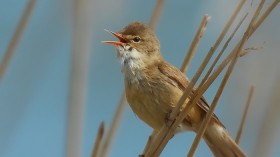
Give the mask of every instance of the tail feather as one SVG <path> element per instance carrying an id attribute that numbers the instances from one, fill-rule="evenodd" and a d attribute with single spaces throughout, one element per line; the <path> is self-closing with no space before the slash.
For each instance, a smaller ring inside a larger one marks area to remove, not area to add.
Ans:
<path id="1" fill-rule="evenodd" d="M 210 124 L 206 130 L 205 134 L 204 135 L 204 139 L 206 143 L 207 144 L 214 155 L 216 157 L 246 157 L 245 153 L 242 150 L 235 142 L 230 136 L 229 134 L 224 127 L 220 126 L 216 124 Z"/>

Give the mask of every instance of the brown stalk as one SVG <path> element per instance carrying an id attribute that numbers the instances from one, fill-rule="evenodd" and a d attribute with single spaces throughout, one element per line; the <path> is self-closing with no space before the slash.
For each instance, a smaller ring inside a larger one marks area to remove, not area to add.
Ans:
<path id="1" fill-rule="evenodd" d="M 232 39 L 234 35 L 235 35 L 237 31 L 240 27 L 241 25 L 244 21 L 248 15 L 248 13 L 245 14 L 245 15 L 240 21 L 228 39 L 225 43 L 222 49 L 217 56 L 212 64 L 204 77 L 200 83 L 198 87 L 199 88 L 203 85 L 213 70 L 215 66 L 226 49 L 228 45 Z"/>
<path id="2" fill-rule="evenodd" d="M 97 157 L 99 148 L 100 148 L 100 146 L 104 133 L 105 128 L 104 126 L 104 122 L 102 122 L 99 127 L 95 142 L 91 156 L 92 157 Z"/>
<path id="3" fill-rule="evenodd" d="M 146 155 L 150 148 L 152 143 L 154 142 L 155 138 L 157 138 L 158 132 L 157 133 L 154 129 L 152 133 L 149 137 L 147 143 L 145 146 L 143 153 L 140 155 L 138 156 L 141 157 L 145 157 L 148 155 Z"/>
<path id="4" fill-rule="evenodd" d="M 12 38 L 4 55 L 2 61 L 0 65 L 0 80 L 2 79 L 8 66 L 11 59 L 20 40 L 24 30 L 31 15 L 32 10 L 33 11 L 36 1 L 37 0 L 29 0 L 29 1 L 26 7 L 18 25 L 17 26 L 15 33 L 14 33 Z"/>
<path id="5" fill-rule="evenodd" d="M 122 115 L 126 105 L 126 99 L 125 94 L 124 92 L 119 103 L 117 109 L 113 118 L 113 120 L 106 136 L 104 140 L 104 142 L 100 151 L 100 157 L 106 157 L 108 153 L 113 139 L 116 133 L 118 127 L 121 120 Z"/>
<path id="6" fill-rule="evenodd" d="M 156 26 L 158 22 L 160 14 L 163 8 L 164 4 L 164 0 L 157 0 L 156 6 L 153 11 L 152 16 L 151 16 L 149 24 L 150 28 L 155 29 Z"/>
<path id="7" fill-rule="evenodd" d="M 241 25 L 244 21 L 248 14 L 248 12 L 241 20 L 236 27 L 224 45 L 222 49 L 219 53 L 217 57 L 215 59 L 208 71 L 207 73 L 201 82 L 196 93 L 195 92 L 195 97 L 193 101 L 196 102 L 199 100 L 202 95 L 200 92 L 201 92 L 201 87 L 207 79 L 211 73 L 214 68 L 214 67 L 220 58 L 227 47 L 229 43 Z M 218 75 L 217 73 L 217 77 L 219 75 L 221 71 L 220 70 Z M 231 60 L 229 58 L 227 63 Z M 203 93 L 207 90 L 206 89 L 202 91 L 204 92 Z M 214 80 L 213 78 L 213 82 L 216 78 L 216 76 Z M 223 69 L 225 67 L 224 65 Z M 208 85 L 207 89 L 209 87 Z M 215 153 L 214 151 L 213 153 Z M 198 94 L 199 93 L 201 94 Z"/>
<path id="8" fill-rule="evenodd" d="M 67 110 L 68 108 L 67 116 L 67 120 L 66 155 L 64 156 L 71 157 L 82 157 L 82 145 L 84 122 L 86 103 L 87 89 L 86 91 L 88 81 L 87 78 L 88 78 L 89 58 L 91 49 L 92 37 L 92 16 L 92 1 L 82 0 L 77 0 L 72 2 L 76 5 L 74 5 L 73 12 L 73 37 L 71 58 L 70 77 L 69 86 L 68 103 Z"/>
<path id="9" fill-rule="evenodd" d="M 200 42 L 200 40 L 202 37 L 206 29 L 206 26 L 209 20 L 210 20 L 210 16 L 206 15 L 205 15 L 203 19 L 195 36 L 191 44 L 191 46 L 190 46 L 186 56 L 185 57 L 182 65 L 180 70 L 184 73 L 185 73 L 185 72 L 188 68 L 190 64 L 193 57 L 197 51 L 197 48 Z"/>
<path id="10" fill-rule="evenodd" d="M 243 36 L 241 41 L 235 54 L 222 81 L 218 90 L 210 107 L 208 112 L 207 113 L 203 122 L 198 131 L 194 141 L 188 154 L 187 157 L 191 157 L 193 156 L 198 145 L 205 131 L 208 124 L 209 123 L 215 108 L 219 99 L 228 80 L 232 72 L 239 57 L 239 54 L 242 50 L 245 43 L 249 37 L 249 32 L 252 28 L 253 24 L 257 18 L 262 8 L 265 1 L 266 0 L 262 0 L 259 5 L 255 12 L 253 17 L 246 31 Z"/>
<path id="11" fill-rule="evenodd" d="M 278 4 L 280 1 L 280 0 L 274 0 L 273 2 L 268 8 L 262 15 L 262 16 L 259 17 L 258 21 L 257 21 L 254 23 L 251 31 L 252 31 L 252 33 L 259 27 L 271 12 Z"/>
<path id="12" fill-rule="evenodd" d="M 206 66 L 214 52 L 217 48 L 221 42 L 232 23 L 236 17 L 238 13 L 242 7 L 245 1 L 246 0 L 241 0 L 238 6 L 234 12 L 230 19 L 227 23 L 225 27 L 214 45 L 209 51 L 207 55 L 198 70 L 185 91 L 177 104 L 176 108 L 174 108 L 169 118 L 171 122 L 162 127 L 157 137 L 154 141 L 151 148 L 145 155 L 148 156 L 159 156 L 165 146 L 169 140 L 173 135 L 174 132 L 176 128 L 179 124 L 184 118 L 184 117 L 183 113 L 178 116 L 177 116 L 180 111 L 181 106 L 185 103 L 186 98 L 188 97 L 194 86 L 194 85 L 200 76 L 203 70 Z M 191 107 L 191 103 L 189 102 L 186 108 L 184 108 L 182 112 L 185 113 L 189 111 Z M 192 101 L 192 105 L 193 104 L 197 103 L 194 101 Z"/>
<path id="13" fill-rule="evenodd" d="M 252 85 L 250 88 L 249 94 L 247 100 L 244 111 L 241 121 L 238 132 L 236 137 L 235 142 L 238 144 L 240 140 L 242 132 L 243 132 L 243 129 L 245 122 L 248 112 L 252 99 L 255 87 L 255 86 Z"/>
<path id="14" fill-rule="evenodd" d="M 211 58 L 211 57 L 218 47 L 223 39 L 228 30 L 232 24 L 237 15 L 244 4 L 245 0 L 241 0 L 233 14 L 229 20 L 218 38 L 213 47 L 210 48 L 210 49 L 198 70 L 197 71 L 196 75 L 193 77 L 194 83 L 194 85 L 200 76 L 202 72 L 205 68 L 207 64 Z M 185 97 L 185 99 L 179 102 L 177 105 L 173 110 L 170 116 L 171 121 L 172 120 L 178 115 L 179 111 L 187 97 Z M 184 93 L 187 93 L 186 91 L 188 91 L 187 89 L 189 88 L 190 91 L 185 95 L 189 95 L 190 92 L 193 88 L 191 81 Z M 189 112 L 189 109 L 193 106 L 187 106 L 188 110 L 185 111 Z M 178 105 L 178 104 L 182 104 L 180 105 Z M 182 99 L 183 95 L 181 98 Z M 192 88 L 191 86 L 192 85 Z"/>
<path id="15" fill-rule="evenodd" d="M 202 95 L 209 87 L 221 72 L 225 67 L 231 60 L 231 59 L 237 50 L 237 49 L 240 44 L 240 42 L 239 42 L 230 53 L 222 62 L 215 70 L 203 85 L 198 89 L 194 95 L 194 97 L 201 97 Z M 248 38 L 252 37 L 251 36 L 263 22 L 266 18 L 272 11 L 277 5 L 280 1 L 280 0 L 275 0 L 268 8 L 259 18 L 252 27 L 249 31 L 248 34 Z M 241 55 L 243 55 L 242 53 Z"/>

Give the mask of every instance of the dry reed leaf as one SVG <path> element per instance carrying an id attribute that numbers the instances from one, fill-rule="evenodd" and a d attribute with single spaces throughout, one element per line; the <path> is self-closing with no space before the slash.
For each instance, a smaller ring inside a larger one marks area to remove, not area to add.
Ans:
<path id="1" fill-rule="evenodd" d="M 196 51 L 201 39 L 206 29 L 206 26 L 209 20 L 210 20 L 210 16 L 206 15 L 203 18 L 203 19 L 195 36 L 192 42 L 190 47 L 189 48 L 188 52 L 187 52 L 183 62 L 180 70 L 184 73 L 185 73 L 185 72 L 188 68 L 190 64 L 193 57 L 197 51 Z"/>
<path id="2" fill-rule="evenodd" d="M 13 36 L 10 42 L 9 43 L 8 47 L 1 62 L 0 67 L 0 80 L 2 79 L 8 66 L 11 59 L 18 44 L 29 19 L 34 8 L 36 1 L 37 0 L 29 0 L 29 1 L 26 7 L 22 16 L 21 17 L 19 24 L 17 26 L 16 31 L 15 31 Z"/>
<path id="3" fill-rule="evenodd" d="M 100 126 L 99 127 L 95 142 L 92 152 L 91 157 L 96 157 L 98 156 L 98 152 L 101 144 L 105 129 L 104 122 L 101 122 Z"/>
<path id="4" fill-rule="evenodd" d="M 239 143 L 243 130 L 243 129 L 245 122 L 248 112 L 252 99 L 255 88 L 255 86 L 251 86 L 250 89 L 249 93 L 245 107 L 244 112 L 242 116 L 242 117 L 238 131 L 237 135 L 235 140 L 237 144 Z"/>

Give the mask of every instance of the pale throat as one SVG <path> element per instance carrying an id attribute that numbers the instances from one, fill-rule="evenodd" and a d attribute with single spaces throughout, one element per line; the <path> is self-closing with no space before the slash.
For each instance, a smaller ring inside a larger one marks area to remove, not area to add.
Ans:
<path id="1" fill-rule="evenodd" d="M 143 57 L 141 53 L 136 50 L 136 49 L 131 47 L 128 45 L 126 46 L 118 46 L 117 49 L 117 55 L 119 59 L 121 64 L 122 72 L 124 73 L 125 79 L 131 83 L 139 83 L 139 80 L 141 80 L 143 76 L 142 75 L 142 69 L 144 64 L 142 58 Z"/>

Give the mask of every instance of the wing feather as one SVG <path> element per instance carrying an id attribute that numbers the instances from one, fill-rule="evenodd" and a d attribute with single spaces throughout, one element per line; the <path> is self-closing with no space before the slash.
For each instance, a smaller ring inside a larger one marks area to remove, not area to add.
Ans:
<path id="1" fill-rule="evenodd" d="M 166 76 L 171 80 L 170 82 L 173 86 L 175 83 L 177 87 L 181 89 L 179 90 L 185 91 L 189 83 L 189 82 L 186 76 L 179 70 L 173 66 L 169 64 L 166 62 L 161 62 L 158 66 L 159 71 Z M 208 112 L 209 108 L 209 106 L 207 102 L 204 97 L 201 97 L 200 101 L 198 101 L 197 105 L 206 112 Z M 214 119 L 222 125 L 223 125 L 215 114 L 213 112 L 213 115 Z M 193 95 L 195 89 L 193 89 L 191 95 Z"/>

